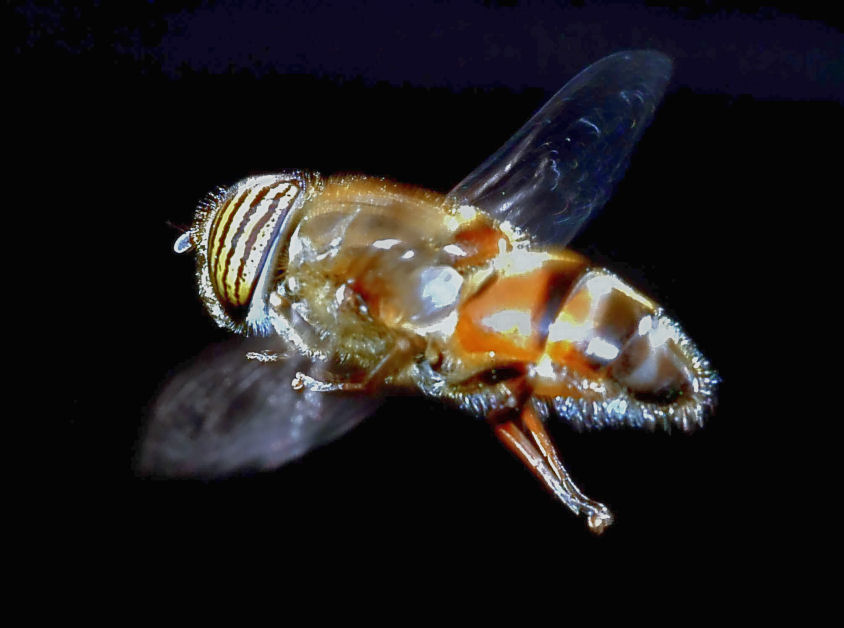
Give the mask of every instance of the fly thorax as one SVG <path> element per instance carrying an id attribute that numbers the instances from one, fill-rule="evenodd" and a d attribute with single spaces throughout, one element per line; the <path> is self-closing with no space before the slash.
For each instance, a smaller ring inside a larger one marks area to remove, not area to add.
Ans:
<path id="1" fill-rule="evenodd" d="M 433 328 L 447 327 L 460 295 L 463 278 L 449 262 L 449 257 L 427 232 L 408 222 L 401 212 L 386 213 L 367 206 L 353 208 L 343 205 L 342 210 L 313 212 L 301 220 L 292 237 L 289 248 L 288 272 L 292 275 L 311 278 L 311 301 L 317 298 L 316 292 L 332 297 L 334 302 L 331 306 L 338 312 L 355 306 L 361 312 L 388 325 L 424 335 Z M 318 277 L 323 283 L 318 289 L 314 284 Z"/>
<path id="2" fill-rule="evenodd" d="M 392 311 L 393 323 L 420 335 L 437 334 L 445 337 L 452 332 L 456 323 L 456 307 L 458 303 L 464 279 L 453 267 L 446 265 L 425 264 L 407 268 L 408 272 L 399 277 L 397 273 L 393 289 L 386 300 Z"/>

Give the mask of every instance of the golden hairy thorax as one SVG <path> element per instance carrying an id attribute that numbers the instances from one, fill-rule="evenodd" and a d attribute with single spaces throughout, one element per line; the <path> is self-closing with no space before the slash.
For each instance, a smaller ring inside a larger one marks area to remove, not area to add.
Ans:
<path id="1" fill-rule="evenodd" d="M 465 237 L 474 230 L 491 230 L 491 220 L 472 208 L 453 206 L 440 194 L 371 177 L 330 177 L 305 204 L 278 263 L 284 276 L 279 285 L 282 305 L 288 305 L 295 315 L 305 320 L 320 336 L 333 341 L 335 353 L 345 360 L 357 360 L 366 365 L 380 358 L 399 337 L 421 348 L 450 333 L 466 276 L 477 267 L 480 257 L 488 257 L 489 237 L 479 246 Z"/>

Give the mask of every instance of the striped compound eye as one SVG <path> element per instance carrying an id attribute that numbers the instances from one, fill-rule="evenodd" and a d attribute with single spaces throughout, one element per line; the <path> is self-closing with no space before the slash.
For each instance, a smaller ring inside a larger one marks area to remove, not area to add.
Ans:
<path id="1" fill-rule="evenodd" d="M 237 327 L 245 320 L 250 323 L 259 319 L 262 312 L 255 311 L 264 307 L 266 282 L 273 269 L 284 224 L 292 209 L 301 205 L 306 183 L 305 177 L 298 174 L 284 173 L 246 178 L 212 199 L 205 208 L 200 208 L 192 236 L 198 248 L 200 290 L 206 305 L 220 324 Z M 180 238 L 175 247 L 177 251 L 187 249 L 186 238 Z M 252 303 L 257 291 L 259 298 Z"/>

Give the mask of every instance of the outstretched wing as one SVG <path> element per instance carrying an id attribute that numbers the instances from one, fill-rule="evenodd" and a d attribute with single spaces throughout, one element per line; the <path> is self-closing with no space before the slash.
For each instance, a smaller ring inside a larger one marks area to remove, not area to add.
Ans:
<path id="1" fill-rule="evenodd" d="M 666 55 L 654 51 L 629 51 L 613 54 L 589 66 L 568 82 L 503 146 L 454 188 L 449 196 L 461 203 L 477 206 L 501 221 L 505 221 L 527 232 L 538 243 L 564 246 L 573 238 L 590 215 L 606 203 L 615 183 L 621 178 L 634 145 L 651 119 L 670 77 L 672 64 Z"/>
<path id="2" fill-rule="evenodd" d="M 146 435 L 143 440 L 137 466 L 139 473 L 152 475 L 213 477 L 244 471 L 275 468 L 345 433 L 374 411 L 380 403 L 378 399 L 347 394 L 292 390 L 291 381 L 299 371 L 318 377 L 322 376 L 314 362 L 298 355 L 280 362 L 260 362 L 246 358 L 247 351 L 261 349 L 254 339 L 246 341 L 241 339 L 213 347 L 190 364 L 167 383 L 152 407 Z"/>

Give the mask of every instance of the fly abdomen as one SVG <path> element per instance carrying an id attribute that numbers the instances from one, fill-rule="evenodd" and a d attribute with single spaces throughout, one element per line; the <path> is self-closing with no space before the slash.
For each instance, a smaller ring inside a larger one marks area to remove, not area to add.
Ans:
<path id="1" fill-rule="evenodd" d="M 546 400 L 548 409 L 585 427 L 601 427 L 621 423 L 649 425 L 675 423 L 684 429 L 701 422 L 715 392 L 709 366 L 677 326 L 663 316 L 655 304 L 605 269 L 588 269 L 582 259 L 550 255 L 525 272 L 505 273 L 492 279 L 461 305 L 456 334 L 461 348 L 474 356 L 489 354 L 488 370 L 521 361 L 527 365 L 525 372 L 535 398 Z M 612 402 L 622 400 L 623 407 Z"/>
<path id="2" fill-rule="evenodd" d="M 558 413 L 563 408 L 575 409 L 563 416 L 587 427 L 601 427 L 625 422 L 633 426 L 674 424 L 682 429 L 688 429 L 701 422 L 712 405 L 717 378 L 706 361 L 676 324 L 662 314 L 657 305 L 606 270 L 592 269 L 583 274 L 565 300 L 554 322 L 550 325 L 545 351 L 552 364 L 564 367 L 569 376 L 560 379 L 577 383 L 558 396 L 579 399 L 578 403 L 560 404 L 558 399 L 552 404 Z"/>
<path id="3" fill-rule="evenodd" d="M 579 365 L 610 377 L 638 397 L 656 402 L 670 403 L 681 393 L 689 393 L 693 387 L 693 366 L 679 348 L 673 328 L 664 323 L 654 303 L 644 297 L 613 275 L 596 268 L 584 274 L 570 293 L 549 330 L 546 352 L 554 361 L 564 363 L 576 360 Z"/>
<path id="4" fill-rule="evenodd" d="M 457 337 L 462 349 L 471 352 L 494 352 L 496 362 L 517 360 L 536 362 L 543 353 L 550 326 L 565 296 L 585 266 L 585 259 L 569 251 L 558 257 L 539 255 L 518 251 L 499 258 L 497 262 L 502 268 L 500 275 L 483 285 L 481 289 L 462 304 L 456 328 Z"/>

